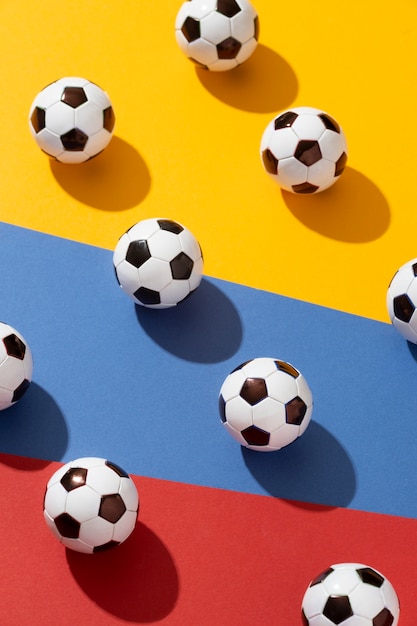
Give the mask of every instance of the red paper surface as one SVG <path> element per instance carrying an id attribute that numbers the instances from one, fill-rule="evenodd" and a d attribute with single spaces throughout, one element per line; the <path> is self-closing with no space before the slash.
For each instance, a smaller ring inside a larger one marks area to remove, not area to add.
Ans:
<path id="1" fill-rule="evenodd" d="M 301 626 L 300 607 L 305 588 L 313 577 L 333 562 L 358 561 L 375 567 L 389 578 L 399 595 L 401 604 L 400 626 L 415 626 L 417 601 L 410 574 L 415 570 L 415 554 L 411 549 L 417 529 L 417 520 L 284 501 L 270 497 L 250 495 L 134 476 L 141 500 L 139 522 L 134 532 L 125 543 L 109 552 L 93 555 L 84 555 L 65 549 L 52 535 L 43 520 L 42 503 L 46 483 L 59 464 L 0 454 L 0 476 L 4 501 L 0 518 L 0 550 L 2 561 L 0 624 L 23 626 L 31 614 L 30 626 L 109 625 L 123 623 L 216 626 L 235 624 L 242 626 L 264 625 Z"/>

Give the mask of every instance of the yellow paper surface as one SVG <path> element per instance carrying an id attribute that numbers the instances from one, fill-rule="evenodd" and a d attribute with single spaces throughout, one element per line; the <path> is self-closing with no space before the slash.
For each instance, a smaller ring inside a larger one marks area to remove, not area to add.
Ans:
<path id="1" fill-rule="evenodd" d="M 417 255 L 417 126 L 416 122 L 417 4 L 414 0 L 401 0 L 394 5 L 377 2 L 276 2 L 256 0 L 260 24 L 260 44 L 251 59 L 232 72 L 212 73 L 197 68 L 181 53 L 174 36 L 174 21 L 181 3 L 124 0 L 118 4 L 89 0 L 55 3 L 2 0 L 0 7 L 1 98 L 0 220 L 112 250 L 121 234 L 135 222 L 147 217 L 169 216 L 190 228 L 199 240 L 205 256 L 205 274 L 388 322 L 385 301 L 386 288 L 396 268 Z M 313 106 L 327 111 L 341 124 L 347 137 L 349 150 L 348 167 L 333 188 L 313 196 L 297 196 L 283 191 L 264 173 L 259 156 L 259 144 L 265 126 L 278 113 L 291 106 Z M 51 161 L 36 145 L 28 129 L 28 112 L 35 95 L 48 83 L 67 75 L 83 76 L 97 83 L 110 94 L 116 116 L 115 135 L 109 147 L 97 158 L 76 167 Z"/>

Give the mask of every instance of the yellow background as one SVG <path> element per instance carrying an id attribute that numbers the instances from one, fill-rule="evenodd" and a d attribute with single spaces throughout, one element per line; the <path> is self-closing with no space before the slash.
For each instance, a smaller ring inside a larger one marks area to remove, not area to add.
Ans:
<path id="1" fill-rule="evenodd" d="M 386 288 L 397 267 L 417 255 L 417 90 L 416 83 L 417 1 L 407 0 L 385 4 L 375 0 L 276 2 L 261 0 L 254 2 L 260 21 L 260 43 L 252 58 L 237 70 L 217 74 L 198 69 L 183 56 L 174 38 L 174 23 L 181 1 L 124 0 L 120 3 L 95 0 L 51 1 L 2 0 L 0 5 L 1 119 L 0 220 L 110 249 L 125 230 L 141 218 L 164 216 L 180 221 L 192 230 L 203 247 L 206 274 L 388 322 L 385 304 Z M 265 127 L 275 114 L 289 107 L 302 105 L 320 107 L 337 119 L 346 133 L 349 149 L 348 168 L 333 188 L 314 196 L 303 197 L 283 192 L 264 172 L 259 159 L 259 142 Z M 67 75 L 80 75 L 97 83 L 109 93 L 116 113 L 115 138 L 99 157 L 81 166 L 68 166 L 50 160 L 38 148 L 29 133 L 27 117 L 32 100 L 46 84 Z"/>

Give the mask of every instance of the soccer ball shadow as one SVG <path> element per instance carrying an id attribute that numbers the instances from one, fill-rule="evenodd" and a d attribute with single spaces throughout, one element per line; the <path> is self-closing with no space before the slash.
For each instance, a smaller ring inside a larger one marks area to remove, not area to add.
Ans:
<path id="1" fill-rule="evenodd" d="M 411 355 L 413 359 L 417 362 L 417 344 L 410 342 L 412 341 L 407 341 L 407 346 Z"/>
<path id="2" fill-rule="evenodd" d="M 144 331 L 159 345 L 170 353 L 188 361 L 202 363 L 211 363 L 220 362 L 233 356 L 238 350 L 241 344 L 243 335 L 242 322 L 239 313 L 234 304 L 211 279 L 203 278 L 199 286 L 187 299 L 176 306 L 162 310 L 154 310 L 135 304 L 137 318 Z"/>
<path id="3" fill-rule="evenodd" d="M 104 610 L 120 619 L 131 622 L 148 623 L 159 621 L 169 615 L 176 603 L 179 591 L 179 578 L 175 563 L 168 549 L 153 531 L 141 522 L 138 522 L 133 532 L 127 540 L 112 550 L 92 555 L 86 555 L 66 548 L 66 557 L 71 572 L 79 586 L 94 602 Z"/>
<path id="4" fill-rule="evenodd" d="M 2 453 L 10 453 L 10 457 L 2 457 L 2 462 L 17 469 L 29 471 L 39 470 L 47 466 L 52 462 L 46 459 L 61 459 L 67 448 L 69 435 L 65 418 L 55 400 L 40 386 L 32 381 L 27 393 L 19 402 L 2 412 L 0 423 L 0 436 L 3 440 Z"/>
<path id="5" fill-rule="evenodd" d="M 353 464 L 344 448 L 330 432 L 313 420 L 303 435 L 288 446 L 275 452 L 264 454 L 242 447 L 242 454 L 245 465 L 260 485 L 271 495 L 286 500 L 295 506 L 305 507 L 310 503 L 314 505 L 322 505 L 327 508 L 346 507 L 351 503 L 356 491 L 356 476 Z"/>
<path id="6" fill-rule="evenodd" d="M 309 228 L 332 239 L 346 242 L 361 243 L 373 241 L 381 237 L 388 229 L 390 222 L 390 211 L 388 202 L 382 193 L 374 183 L 359 171 L 347 166 L 339 179 L 330 187 L 319 193 L 302 195 L 281 190 L 282 197 L 286 205 L 296 218 Z"/>
<path id="7" fill-rule="evenodd" d="M 52 173 L 59 184 L 67 193 L 84 204 L 99 209 L 109 211 L 121 211 L 134 207 L 142 202 L 149 193 L 151 185 L 151 178 L 149 170 L 144 160 L 135 148 L 118 136 L 113 136 L 109 144 L 104 151 L 90 160 L 76 165 L 62 163 L 54 159 L 50 158 L 50 166 Z"/>
<path id="8" fill-rule="evenodd" d="M 293 70 L 286 60 L 270 48 L 259 43 L 256 49 L 250 58 L 236 68 L 226 72 L 212 72 L 197 66 L 196 71 L 198 78 L 205 89 L 221 101 L 235 108 L 246 111 L 262 113 L 275 112 L 285 108 L 294 102 L 298 92 L 298 80 Z"/>

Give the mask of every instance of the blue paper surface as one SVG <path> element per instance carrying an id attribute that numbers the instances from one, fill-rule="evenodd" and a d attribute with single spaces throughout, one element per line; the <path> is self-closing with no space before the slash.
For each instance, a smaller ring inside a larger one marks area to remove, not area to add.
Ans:
<path id="1" fill-rule="evenodd" d="M 386 324 L 205 276 L 197 292 L 177 308 L 159 311 L 136 306 L 118 287 L 111 262 L 113 252 L 5 224 L 0 224 L 0 318 L 21 332 L 34 353 L 34 382 L 20 402 L 0 414 L 0 451 L 34 458 L 65 461 L 91 455 L 107 457 L 134 474 L 308 502 L 416 517 L 417 351 Z M 242 449 L 221 426 L 217 406 L 220 387 L 227 374 L 243 361 L 260 356 L 269 356 L 289 361 L 303 373 L 313 391 L 314 405 L 312 422 L 304 435 L 290 446 L 272 454 Z"/>

